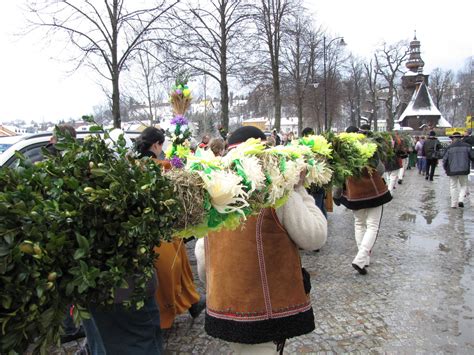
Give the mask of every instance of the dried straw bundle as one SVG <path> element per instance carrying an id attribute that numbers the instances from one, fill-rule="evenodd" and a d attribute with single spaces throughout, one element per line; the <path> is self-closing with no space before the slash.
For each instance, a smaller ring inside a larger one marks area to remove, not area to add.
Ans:
<path id="1" fill-rule="evenodd" d="M 191 98 L 189 97 L 184 97 L 182 96 L 184 95 L 173 92 L 171 95 L 171 103 L 173 111 L 175 115 L 184 115 L 186 111 L 187 111 L 191 104 Z"/>
<path id="2" fill-rule="evenodd" d="M 176 199 L 180 201 L 183 207 L 182 217 L 177 222 L 176 229 L 185 229 L 190 226 L 198 225 L 203 222 L 207 212 L 205 209 L 205 189 L 201 177 L 195 172 L 190 172 L 183 169 L 171 169 L 165 173 L 165 176 L 173 182 Z"/>

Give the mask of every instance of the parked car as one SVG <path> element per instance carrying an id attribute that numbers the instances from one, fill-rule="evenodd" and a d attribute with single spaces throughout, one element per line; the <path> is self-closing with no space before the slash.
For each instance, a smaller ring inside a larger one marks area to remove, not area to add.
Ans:
<path id="1" fill-rule="evenodd" d="M 52 136 L 52 132 L 46 132 L 30 135 L 25 137 L 9 147 L 0 155 L 0 166 L 15 167 L 18 163 L 18 159 L 15 155 L 16 150 L 17 151 L 21 152 L 26 158 L 32 162 L 40 161 L 43 157 L 42 150 L 49 142 Z M 77 138 L 80 142 L 87 136 L 98 133 L 97 132 L 91 133 L 92 132 L 77 131 Z M 141 132 L 135 131 L 128 131 L 124 133 L 133 141 L 139 136 Z M 165 150 L 169 142 L 166 139 L 162 149 Z"/>
<path id="2" fill-rule="evenodd" d="M 0 154 L 4 152 L 6 150 L 11 146 L 20 140 L 24 138 L 24 136 L 20 135 L 16 135 L 14 136 L 0 137 Z"/>

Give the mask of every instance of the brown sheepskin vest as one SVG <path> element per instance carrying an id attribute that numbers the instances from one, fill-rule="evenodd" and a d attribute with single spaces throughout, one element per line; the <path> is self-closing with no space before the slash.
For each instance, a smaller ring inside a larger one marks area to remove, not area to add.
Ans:
<path id="1" fill-rule="evenodd" d="M 346 179 L 345 186 L 341 201 L 347 208 L 355 210 L 365 208 L 377 207 L 390 201 L 392 197 L 384 180 L 378 172 L 373 169 L 370 173 L 367 168 L 364 168 L 360 177 L 350 177 Z"/>
<path id="2" fill-rule="evenodd" d="M 314 317 L 309 298 L 305 293 L 298 249 L 280 223 L 273 209 L 264 209 L 257 215 L 249 217 L 243 227 L 234 231 L 226 231 L 210 234 L 206 239 L 207 310 L 205 327 L 208 334 L 228 341 L 250 344 L 281 340 L 310 332 L 314 329 Z"/>

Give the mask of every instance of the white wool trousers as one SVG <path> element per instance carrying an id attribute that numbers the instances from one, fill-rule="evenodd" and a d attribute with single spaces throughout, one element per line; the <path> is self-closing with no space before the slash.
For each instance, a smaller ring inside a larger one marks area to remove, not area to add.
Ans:
<path id="1" fill-rule="evenodd" d="M 450 184 L 451 206 L 452 207 L 457 207 L 458 202 L 464 202 L 464 199 L 467 191 L 468 179 L 468 175 L 460 175 L 456 176 L 449 176 Z"/>
<path id="2" fill-rule="evenodd" d="M 406 159 L 402 159 L 402 166 L 399 170 L 398 168 L 398 180 L 402 180 L 404 176 L 405 170 L 408 165 L 408 158 L 404 158 Z"/>
<path id="3" fill-rule="evenodd" d="M 388 171 L 386 173 L 386 179 L 389 191 L 392 193 L 392 192 L 394 189 L 398 179 L 399 174 L 399 170 L 402 170 L 400 169 L 396 169 L 398 170 Z"/>
<path id="4" fill-rule="evenodd" d="M 355 220 L 355 237 L 358 249 L 358 252 L 352 263 L 358 265 L 361 269 L 370 264 L 370 254 L 376 240 L 378 233 L 383 212 L 383 206 L 376 207 L 358 210 L 354 210 L 353 212 Z"/>

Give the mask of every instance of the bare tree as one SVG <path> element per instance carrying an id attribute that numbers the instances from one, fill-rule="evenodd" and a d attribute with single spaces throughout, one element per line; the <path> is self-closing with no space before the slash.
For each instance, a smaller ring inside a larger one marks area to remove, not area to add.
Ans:
<path id="1" fill-rule="evenodd" d="M 175 11 L 172 32 L 168 36 L 173 44 L 170 48 L 169 54 L 174 61 L 190 68 L 193 75 L 207 75 L 216 81 L 220 88 L 221 114 L 221 123 L 224 129 L 228 131 L 229 121 L 229 76 L 237 75 L 245 62 L 245 51 L 250 44 L 246 39 L 247 28 L 252 17 L 253 8 L 244 0 L 212 0 L 196 5 L 191 3 L 178 11 Z"/>
<path id="2" fill-rule="evenodd" d="M 49 35 L 66 34 L 67 41 L 79 50 L 79 54 L 73 59 L 78 67 L 84 64 L 89 65 L 100 75 L 111 83 L 112 90 L 112 113 L 115 127 L 121 127 L 120 102 L 120 75 L 133 53 L 141 44 L 149 39 L 149 35 L 155 31 L 160 18 L 170 10 L 179 0 L 168 1 L 161 0 L 155 6 L 147 8 L 132 8 L 133 1 L 119 0 L 106 0 L 99 2 L 95 2 L 88 0 L 45 0 L 36 2 L 31 2 L 28 6 L 32 17 L 31 21 L 34 26 L 46 28 Z M 130 6 L 130 10 L 126 7 L 125 3 Z"/>
<path id="3" fill-rule="evenodd" d="M 312 125 L 318 132 L 322 132 L 323 128 L 322 118 L 321 117 L 323 110 L 323 103 L 321 86 L 322 76 L 317 75 L 320 69 L 321 58 L 323 54 L 319 49 L 323 37 L 320 29 L 316 30 L 312 29 L 306 34 L 307 54 L 307 64 L 309 72 L 308 74 L 309 90 L 306 90 L 305 106 L 307 111 L 309 111 L 309 116 L 312 116 Z"/>
<path id="4" fill-rule="evenodd" d="M 286 18 L 297 3 L 295 0 L 261 0 L 256 17 L 256 21 L 259 32 L 260 40 L 265 44 L 270 61 L 270 69 L 272 81 L 274 108 L 274 126 L 279 132 L 281 123 L 281 111 L 282 103 L 280 78 L 281 44 L 283 33 L 283 26 Z"/>
<path id="5" fill-rule="evenodd" d="M 157 115 L 157 105 L 162 97 L 162 93 L 165 89 L 164 85 L 169 84 L 166 76 L 162 74 L 166 69 L 163 58 L 160 58 L 159 51 L 163 48 L 155 42 L 145 42 L 137 50 L 135 55 L 129 66 L 130 69 L 127 78 L 127 87 L 124 91 L 124 93 L 136 98 L 140 102 L 146 102 L 147 119 L 151 126 L 155 121 L 159 122 Z"/>
<path id="6" fill-rule="evenodd" d="M 285 31 L 282 52 L 282 65 L 285 70 L 286 81 L 288 88 L 287 92 L 289 101 L 295 105 L 297 113 L 298 123 L 298 134 L 301 134 L 303 127 L 303 117 L 304 101 L 308 87 L 311 83 L 312 59 L 311 47 L 310 24 L 310 19 L 298 15 L 290 20 Z"/>
<path id="7" fill-rule="evenodd" d="M 369 60 L 371 61 L 364 63 L 365 72 L 365 76 L 368 90 L 368 97 L 367 101 L 369 108 L 368 107 L 369 116 L 369 120 L 368 124 L 374 123 L 374 131 L 378 131 L 378 106 L 380 90 L 379 89 L 379 79 L 378 72 L 375 68 L 373 59 Z"/>
<path id="8" fill-rule="evenodd" d="M 442 107 L 443 101 L 451 87 L 453 83 L 453 72 L 450 70 L 444 71 L 440 68 L 436 68 L 431 72 L 430 79 L 430 88 L 436 105 L 439 109 Z"/>
<path id="9" fill-rule="evenodd" d="M 348 77 L 344 83 L 346 88 L 346 92 L 347 100 L 349 106 L 350 124 L 356 126 L 360 126 L 360 120 L 361 116 L 362 104 L 365 98 L 365 85 L 364 66 L 362 62 L 351 54 L 349 58 L 348 69 Z"/>
<path id="10" fill-rule="evenodd" d="M 402 73 L 401 67 L 408 54 L 407 45 L 405 41 L 401 41 L 394 44 L 387 45 L 385 42 L 382 47 L 377 50 L 374 57 L 375 59 L 375 69 L 379 75 L 384 79 L 384 86 L 381 88 L 385 93 L 383 100 L 387 112 L 387 130 L 393 130 L 395 113 L 394 108 L 398 99 L 397 81 Z"/>

